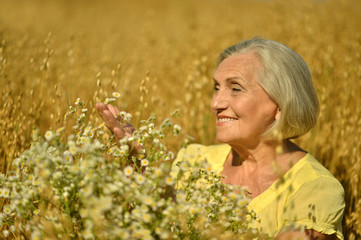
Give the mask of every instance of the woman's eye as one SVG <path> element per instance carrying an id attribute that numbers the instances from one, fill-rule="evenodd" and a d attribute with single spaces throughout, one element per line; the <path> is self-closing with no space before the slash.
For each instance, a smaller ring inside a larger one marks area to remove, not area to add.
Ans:
<path id="1" fill-rule="evenodd" d="M 243 90 L 240 88 L 232 88 L 232 91 L 239 92 Z"/>
<path id="2" fill-rule="evenodd" d="M 214 85 L 214 90 L 215 92 L 219 91 L 219 86 L 218 85 Z"/>
<path id="3" fill-rule="evenodd" d="M 243 88 L 238 84 L 232 84 L 231 87 L 232 92 L 238 92 L 243 91 Z"/>

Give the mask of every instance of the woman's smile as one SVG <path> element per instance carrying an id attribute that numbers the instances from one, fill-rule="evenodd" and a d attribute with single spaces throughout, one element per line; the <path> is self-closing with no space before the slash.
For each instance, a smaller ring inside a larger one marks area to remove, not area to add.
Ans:
<path id="1" fill-rule="evenodd" d="M 238 119 L 226 116 L 220 115 L 218 116 L 217 117 L 217 126 L 222 126 L 233 122 L 237 120 Z"/>

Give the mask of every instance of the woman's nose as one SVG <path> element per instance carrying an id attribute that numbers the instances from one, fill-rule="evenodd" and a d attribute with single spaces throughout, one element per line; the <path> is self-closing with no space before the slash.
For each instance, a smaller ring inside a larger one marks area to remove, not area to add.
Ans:
<path id="1" fill-rule="evenodd" d="M 217 91 L 219 92 L 215 93 L 211 102 L 211 109 L 216 112 L 220 110 L 225 109 L 228 107 L 228 103 L 227 98 L 222 91 Z"/>

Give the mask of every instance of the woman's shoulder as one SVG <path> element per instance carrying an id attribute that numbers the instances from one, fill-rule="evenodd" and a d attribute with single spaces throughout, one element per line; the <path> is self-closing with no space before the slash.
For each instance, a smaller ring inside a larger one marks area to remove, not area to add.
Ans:
<path id="1" fill-rule="evenodd" d="M 340 183 L 329 170 L 320 163 L 315 157 L 308 153 L 305 157 L 295 164 L 291 169 L 284 177 L 289 177 L 292 181 L 293 186 L 297 189 L 305 184 L 312 185 L 312 183 L 319 185 L 320 184 L 322 185 L 335 187 L 342 191 L 343 191 L 343 187 Z"/>

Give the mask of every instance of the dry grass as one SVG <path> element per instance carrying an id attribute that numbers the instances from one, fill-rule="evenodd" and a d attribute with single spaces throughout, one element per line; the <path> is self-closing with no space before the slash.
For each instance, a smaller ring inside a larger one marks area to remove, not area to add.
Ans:
<path id="1" fill-rule="evenodd" d="M 0 0 L 0 83 L 1 89 L 0 108 L 0 171 L 6 173 L 10 163 L 18 154 L 28 147 L 33 127 L 39 127 L 42 133 L 50 127 L 56 128 L 61 125 L 63 115 L 69 104 L 79 97 L 86 99 L 93 121 L 100 121 L 94 111 L 93 104 L 116 90 L 122 94 L 119 107 L 143 118 L 153 113 L 163 118 L 179 106 L 183 115 L 180 123 L 196 141 L 207 144 L 215 143 L 213 120 L 209 110 L 209 104 L 212 94 L 211 76 L 214 70 L 217 54 L 226 47 L 243 39 L 258 36 L 281 41 L 299 52 L 310 66 L 321 103 L 321 113 L 317 127 L 312 132 L 296 141 L 313 154 L 336 175 L 345 188 L 347 205 L 344 229 L 346 239 L 356 239 L 361 237 L 361 107 L 361 83 L 361 35 L 359 30 L 361 21 L 361 2 L 356 0 L 305 1 L 301 4 L 297 1 L 218 1 L 214 0 L 90 1 L 42 1 Z M 170 142 L 175 150 L 181 143 Z"/>

